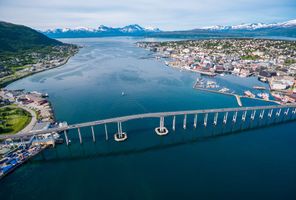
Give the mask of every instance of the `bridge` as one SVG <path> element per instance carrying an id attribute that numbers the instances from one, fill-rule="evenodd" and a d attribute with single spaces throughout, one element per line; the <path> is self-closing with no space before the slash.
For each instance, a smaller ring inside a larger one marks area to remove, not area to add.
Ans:
<path id="1" fill-rule="evenodd" d="M 133 120 L 152 118 L 159 118 L 159 127 L 155 127 L 155 131 L 160 137 L 169 133 L 168 129 L 165 125 L 164 120 L 167 117 L 172 117 L 172 123 L 170 123 L 174 132 L 176 129 L 176 116 L 183 116 L 183 130 L 188 126 L 187 117 L 190 115 L 194 117 L 193 124 L 194 129 L 198 126 L 198 122 L 197 117 L 201 115 L 203 116 L 203 126 L 207 128 L 209 121 L 209 114 L 214 114 L 213 118 L 211 121 L 215 127 L 219 123 L 225 124 L 230 123 L 236 124 L 238 120 L 243 123 L 249 118 L 248 120 L 261 120 L 265 118 L 268 120 L 280 119 L 282 121 L 295 120 L 296 116 L 296 104 L 291 104 L 287 105 L 281 105 L 263 106 L 247 107 L 225 108 L 214 109 L 194 110 L 150 113 L 130 115 L 88 122 L 62 126 L 45 130 L 38 130 L 16 135 L 0 135 L 0 139 L 4 140 L 9 138 L 14 139 L 19 139 L 31 137 L 37 135 L 52 133 L 64 133 L 67 146 L 69 144 L 68 133 L 69 130 L 77 129 L 80 143 L 83 142 L 80 128 L 88 127 L 91 129 L 92 139 L 94 143 L 96 140 L 94 128 L 96 126 L 103 125 L 105 130 L 105 139 L 109 140 L 108 124 L 117 124 L 117 132 L 113 135 L 115 141 L 121 142 L 127 139 L 127 133 L 122 131 L 122 123 Z M 219 121 L 219 116 L 223 119 Z M 240 119 L 237 119 L 239 115 Z"/>

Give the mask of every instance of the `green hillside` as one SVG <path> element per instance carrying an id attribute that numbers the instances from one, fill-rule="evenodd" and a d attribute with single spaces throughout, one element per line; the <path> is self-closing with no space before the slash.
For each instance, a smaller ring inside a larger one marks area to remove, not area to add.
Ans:
<path id="1" fill-rule="evenodd" d="M 64 43 L 50 38 L 37 31 L 25 26 L 12 24 L 5 22 L 0 22 L 0 88 L 16 80 L 32 74 L 60 66 L 66 63 L 71 56 L 78 52 L 78 46 Z"/>
<path id="2" fill-rule="evenodd" d="M 56 40 L 48 38 L 48 37 L 28 27 L 21 25 L 17 25 L 5 22 L 0 22 L 0 53 L 7 52 L 16 52 L 30 49 L 35 48 L 41 48 L 47 46 L 62 45 L 64 44 Z"/>

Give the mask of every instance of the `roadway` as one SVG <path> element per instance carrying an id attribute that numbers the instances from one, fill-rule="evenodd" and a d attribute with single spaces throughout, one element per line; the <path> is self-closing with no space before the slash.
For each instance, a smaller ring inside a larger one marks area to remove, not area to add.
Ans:
<path id="1" fill-rule="evenodd" d="M 248 107 L 226 108 L 215 109 L 195 110 L 182 111 L 166 112 L 149 113 L 132 115 L 125 116 L 106 119 L 95 121 L 75 124 L 62 127 L 54 128 L 49 129 L 45 130 L 30 131 L 30 132 L 19 135 L 0 135 L 0 139 L 15 138 L 25 137 L 35 135 L 48 133 L 59 132 L 67 130 L 75 129 L 80 128 L 100 125 L 113 123 L 124 122 L 132 120 L 148 118 L 156 118 L 173 116 L 184 115 L 196 114 L 215 113 L 234 112 L 245 111 L 262 110 L 277 109 L 292 108 L 296 109 L 296 104 L 291 104 L 287 105 L 280 105 L 264 106 Z"/>

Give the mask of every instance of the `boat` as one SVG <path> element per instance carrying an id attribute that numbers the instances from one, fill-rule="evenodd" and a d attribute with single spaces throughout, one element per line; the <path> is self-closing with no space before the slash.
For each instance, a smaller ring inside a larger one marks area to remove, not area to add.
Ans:
<path id="1" fill-rule="evenodd" d="M 229 91 L 229 89 L 225 87 L 224 87 L 218 91 L 224 93 Z"/>
<path id="2" fill-rule="evenodd" d="M 269 94 L 267 93 L 263 93 L 262 96 L 263 99 L 265 100 L 269 100 Z"/>
<path id="3" fill-rule="evenodd" d="M 248 90 L 244 92 L 245 96 L 252 98 L 255 98 L 255 95 L 250 91 Z"/>
<path id="4" fill-rule="evenodd" d="M 295 103 L 295 99 L 290 97 L 286 95 L 285 95 L 283 99 L 284 102 L 287 103 Z"/>
<path id="5" fill-rule="evenodd" d="M 123 92 L 120 94 L 123 96 L 125 96 L 125 93 Z"/>
<path id="6" fill-rule="evenodd" d="M 262 90 L 266 90 L 266 88 L 262 86 L 253 86 L 253 89 Z"/>
<path id="7" fill-rule="evenodd" d="M 55 139 L 55 143 L 58 144 L 63 144 L 64 143 L 64 139 L 62 138 L 57 138 L 59 139 Z"/>
<path id="8" fill-rule="evenodd" d="M 266 77 L 262 77 L 258 78 L 259 80 L 260 81 L 265 83 L 269 81 L 268 80 Z"/>
<path id="9" fill-rule="evenodd" d="M 258 93 L 257 96 L 265 100 L 269 100 L 269 94 L 267 93 Z"/>
<path id="10" fill-rule="evenodd" d="M 42 93 L 42 97 L 44 97 L 44 98 L 49 96 L 48 93 L 44 93 L 43 95 Z"/>
<path id="11" fill-rule="evenodd" d="M 207 81 L 206 86 L 206 88 L 217 88 L 218 86 L 216 82 L 212 81 Z"/>
<path id="12" fill-rule="evenodd" d="M 277 100 L 278 100 L 282 101 L 283 97 L 281 94 L 277 93 L 272 93 L 272 96 Z"/>

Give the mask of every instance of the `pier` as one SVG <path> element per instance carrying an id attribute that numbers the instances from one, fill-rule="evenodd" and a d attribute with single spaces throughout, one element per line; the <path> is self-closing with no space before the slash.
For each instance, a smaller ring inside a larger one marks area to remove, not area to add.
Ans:
<path id="1" fill-rule="evenodd" d="M 194 89 L 202 91 L 214 93 L 226 95 L 230 96 L 234 96 L 236 99 L 237 103 L 241 108 L 243 105 L 241 99 L 242 98 L 247 98 L 257 100 L 269 102 L 273 103 L 280 104 L 280 102 L 273 100 L 269 100 L 257 98 L 256 97 L 254 98 L 246 96 L 236 94 L 227 92 L 223 92 L 215 90 L 207 89 L 205 88 L 195 87 L 196 83 L 194 86 Z"/>

